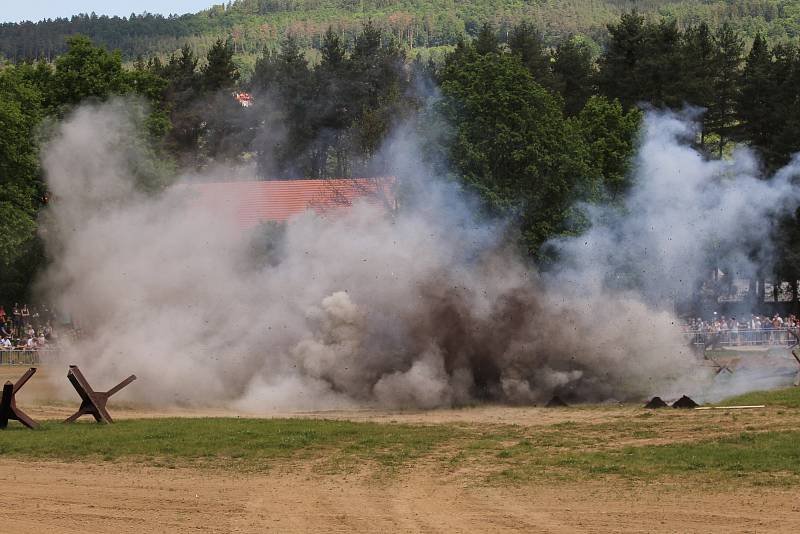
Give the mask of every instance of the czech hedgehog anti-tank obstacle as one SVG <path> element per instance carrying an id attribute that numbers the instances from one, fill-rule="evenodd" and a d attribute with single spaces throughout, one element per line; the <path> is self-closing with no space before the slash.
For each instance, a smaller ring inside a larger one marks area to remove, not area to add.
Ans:
<path id="1" fill-rule="evenodd" d="M 106 392 L 100 392 L 94 391 L 79 369 L 76 365 L 70 365 L 67 377 L 82 399 L 82 403 L 77 412 L 63 422 L 70 423 L 75 421 L 83 415 L 92 415 L 98 423 L 113 423 L 114 421 L 106 409 L 106 405 L 110 397 L 138 378 L 133 374 Z"/>
<path id="2" fill-rule="evenodd" d="M 0 429 L 5 429 L 8 425 L 9 420 L 16 420 L 28 428 L 33 429 L 38 428 L 39 424 L 22 411 L 16 404 L 15 395 L 35 373 L 38 368 L 32 367 L 13 385 L 9 380 L 3 385 L 2 400 L 0 403 Z"/>

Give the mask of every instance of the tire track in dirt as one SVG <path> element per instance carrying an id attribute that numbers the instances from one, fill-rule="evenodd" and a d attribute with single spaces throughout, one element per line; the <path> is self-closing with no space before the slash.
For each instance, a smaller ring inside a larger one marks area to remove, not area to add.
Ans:
<path id="1" fill-rule="evenodd" d="M 387 478 L 367 472 L 338 475 L 319 474 L 303 464 L 283 466 L 267 473 L 246 473 L 214 470 L 156 468 L 122 463 L 76 464 L 57 462 L 25 462 L 0 458 L 0 483 L 7 489 L 5 500 L 21 506 L 0 508 L 0 528 L 6 532 L 29 534 L 48 532 L 125 534 L 157 532 L 183 533 L 338 532 L 586 532 L 796 532 L 800 527 L 800 506 L 792 489 L 697 486 L 674 483 L 636 485 L 610 478 L 603 481 L 538 483 L 519 487 L 486 486 L 461 473 L 453 476 L 424 463 Z"/>

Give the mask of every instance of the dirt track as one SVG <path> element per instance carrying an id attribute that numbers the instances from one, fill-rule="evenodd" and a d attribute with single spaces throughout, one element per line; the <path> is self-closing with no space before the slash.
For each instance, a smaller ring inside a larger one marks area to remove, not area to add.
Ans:
<path id="1" fill-rule="evenodd" d="M 539 532 L 796 532 L 800 527 L 800 505 L 793 491 L 770 490 L 684 491 L 664 484 L 635 487 L 622 483 L 559 484 L 554 487 L 499 488 L 467 485 L 456 479 L 442 479 L 420 467 L 388 483 L 356 474 L 338 477 L 304 474 L 302 467 L 266 475 L 225 474 L 185 469 L 171 470 L 107 464 L 95 466 L 0 460 L 0 481 L 7 489 L 12 482 L 16 484 L 6 495 L 6 502 L 21 503 L 21 507 L 0 510 L 1 531 L 34 534 L 45 532 L 67 533 L 218 532 L 489 532 L 512 531 Z"/>

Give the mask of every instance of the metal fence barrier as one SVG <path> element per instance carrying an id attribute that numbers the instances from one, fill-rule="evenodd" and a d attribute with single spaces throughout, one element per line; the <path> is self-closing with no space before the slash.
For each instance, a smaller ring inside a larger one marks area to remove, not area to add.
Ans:
<path id="1" fill-rule="evenodd" d="M 692 344 L 711 347 L 728 346 L 737 346 L 741 347 L 752 346 L 783 346 L 788 347 L 794 345 L 796 341 L 786 328 L 781 329 L 743 329 L 735 331 L 727 330 L 717 332 L 701 331 L 686 332 L 685 334 Z"/>
<path id="2" fill-rule="evenodd" d="M 0 365 L 37 365 L 51 361 L 56 360 L 60 349 L 43 349 L 33 350 L 15 349 L 13 350 L 0 350 Z"/>

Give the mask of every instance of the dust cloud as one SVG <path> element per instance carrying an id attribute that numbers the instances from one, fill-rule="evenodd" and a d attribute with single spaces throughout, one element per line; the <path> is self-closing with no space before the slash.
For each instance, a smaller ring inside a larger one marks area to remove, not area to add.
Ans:
<path id="1" fill-rule="evenodd" d="M 556 394 L 569 401 L 637 400 L 656 394 L 666 397 L 701 393 L 708 383 L 681 334 L 669 300 L 701 277 L 708 228 L 723 227 L 714 235 L 742 251 L 728 226 L 749 226 L 765 214 L 797 205 L 788 170 L 772 183 L 758 180 L 752 157 L 742 153 L 733 163 L 706 162 L 686 141 L 691 123 L 675 115 L 648 115 L 637 160 L 636 184 L 624 208 L 592 208 L 594 226 L 585 235 L 556 242 L 564 265 L 542 276 L 503 242 L 503 222 L 477 220 L 472 202 L 454 187 L 427 175 L 420 167 L 413 135 L 397 135 L 383 150 L 400 180 L 418 193 L 407 196 L 395 214 L 365 202 L 335 216 L 324 217 L 308 212 L 291 219 L 270 258 L 254 257 L 254 236 L 243 234 L 230 219 L 192 203 L 191 189 L 177 185 L 156 196 L 137 191 L 135 169 L 139 158 L 129 103 L 82 107 L 65 120 L 44 153 L 44 165 L 53 200 L 46 215 L 50 222 L 45 237 L 53 264 L 40 283 L 44 291 L 84 327 L 83 337 L 65 349 L 63 357 L 102 383 L 136 372 L 140 379 L 124 393 L 134 401 L 186 405 L 225 405 L 256 412 L 357 407 L 434 408 L 483 402 L 540 403 Z M 214 182 L 248 174 L 248 169 L 216 169 L 201 179 Z M 744 237 L 763 238 L 763 228 Z"/>

